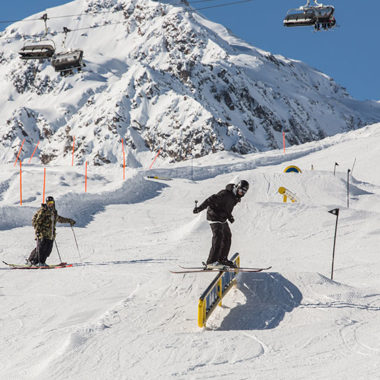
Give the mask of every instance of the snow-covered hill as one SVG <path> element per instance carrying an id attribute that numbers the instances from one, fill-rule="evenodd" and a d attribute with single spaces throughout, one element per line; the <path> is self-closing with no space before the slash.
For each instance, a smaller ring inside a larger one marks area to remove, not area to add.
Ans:
<path id="1" fill-rule="evenodd" d="M 204 379 L 317 380 L 377 379 L 380 369 L 379 355 L 380 265 L 378 246 L 380 223 L 380 174 L 372 164 L 378 160 L 380 128 L 379 124 L 292 148 L 284 155 L 280 150 L 244 155 L 226 152 L 172 165 L 158 161 L 156 170 L 128 169 L 126 182 L 121 181 L 120 166 L 89 167 L 88 193 L 84 193 L 84 178 L 82 168 L 50 165 L 47 172 L 47 194 L 55 195 L 59 214 L 77 219 L 76 233 L 81 251 L 77 252 L 71 228 L 58 227 L 57 241 L 62 259 L 75 263 L 73 268 L 55 270 L 15 271 L 0 264 L 0 358 L 0 378 L 6 380 L 45 380 Z M 169 270 L 180 264 L 197 265 L 207 257 L 212 234 L 203 214 L 191 214 L 195 199 L 201 200 L 238 178 L 250 181 L 250 190 L 234 211 L 232 252 L 240 252 L 242 265 L 273 265 L 272 272 L 238 275 L 238 287 L 230 292 L 208 321 L 208 329 L 198 329 L 197 324 L 198 298 L 215 274 L 172 275 Z M 36 164 L 24 165 L 23 182 L 24 193 L 23 206 L 19 206 L 19 179 L 17 170 L 12 165 L 2 165 L 0 173 L 0 260 L 22 263 L 35 244 L 30 218 L 41 202 L 43 168 Z M 332 248 L 336 217 L 327 212 L 336 207 L 340 208 L 335 263 L 334 281 L 330 280 Z M 299 203 L 283 203 L 278 186 L 284 186 L 298 195 Z M 350 208 L 346 207 L 346 179 L 348 169 L 352 170 L 350 181 Z M 303 174 L 284 174 L 284 168 L 291 164 L 300 167 Z M 171 177 L 171 181 L 146 180 L 150 174 Z M 59 261 L 55 250 L 48 262 Z M 333 173 L 335 161 L 339 164 L 335 177 Z"/>
<path id="2" fill-rule="evenodd" d="M 152 153 L 161 149 L 162 157 L 174 161 L 184 160 L 192 155 L 197 157 L 224 150 L 243 154 L 282 147 L 282 129 L 286 132 L 287 145 L 300 144 L 361 127 L 380 120 L 380 104 L 373 102 L 360 102 L 353 99 L 333 79 L 302 63 L 260 50 L 231 35 L 223 26 L 210 22 L 195 12 L 183 1 L 122 0 L 75 0 L 65 5 L 47 10 L 49 29 L 58 51 L 62 50 L 63 26 L 71 29 L 66 42 L 66 48 L 82 48 L 87 66 L 81 74 L 66 78 L 60 77 L 48 62 L 22 62 L 17 55 L 24 43 L 43 36 L 44 25 L 39 14 L 12 25 L 0 34 L 0 130 L 1 162 L 13 161 L 24 138 L 23 156 L 30 156 L 39 140 L 38 154 L 43 163 L 63 163 L 69 161 L 74 137 L 76 142 L 76 163 L 88 161 L 97 165 L 120 162 L 122 155 L 120 140 L 125 137 L 127 144 L 127 165 L 137 167 L 151 159 Z"/>

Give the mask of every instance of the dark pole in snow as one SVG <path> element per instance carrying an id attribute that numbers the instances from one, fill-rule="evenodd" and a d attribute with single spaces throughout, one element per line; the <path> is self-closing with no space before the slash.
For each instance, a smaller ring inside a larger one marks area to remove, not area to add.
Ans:
<path id="1" fill-rule="evenodd" d="M 336 166 L 340 166 L 339 165 L 336 161 L 334 167 L 334 175 L 335 177 L 336 167 Z"/>
<path id="2" fill-rule="evenodd" d="M 336 220 L 334 238 L 333 250 L 332 259 L 331 276 L 331 280 L 333 280 L 334 267 L 335 255 L 336 240 L 337 232 L 338 221 L 339 213 L 339 209 L 337 208 L 329 211 L 328 212 L 334 215 L 336 215 Z"/>
<path id="3" fill-rule="evenodd" d="M 349 168 L 347 171 L 347 208 L 349 208 L 349 176 L 351 171 Z"/>

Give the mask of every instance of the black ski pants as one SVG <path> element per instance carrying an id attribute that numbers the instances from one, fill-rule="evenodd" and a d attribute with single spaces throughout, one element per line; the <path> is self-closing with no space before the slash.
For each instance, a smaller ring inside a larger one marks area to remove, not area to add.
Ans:
<path id="1" fill-rule="evenodd" d="M 50 240 L 45 238 L 37 240 L 37 247 L 33 249 L 33 250 L 30 255 L 28 260 L 33 264 L 41 263 L 45 263 L 47 259 L 50 255 L 53 247 L 54 240 Z"/>
<path id="2" fill-rule="evenodd" d="M 207 260 L 207 264 L 214 263 L 212 262 L 218 261 L 220 262 L 226 260 L 228 256 L 231 244 L 231 239 L 232 235 L 227 221 L 224 223 L 211 223 L 210 226 L 213 234 L 212 239 L 212 246 L 210 250 L 209 256 Z"/>

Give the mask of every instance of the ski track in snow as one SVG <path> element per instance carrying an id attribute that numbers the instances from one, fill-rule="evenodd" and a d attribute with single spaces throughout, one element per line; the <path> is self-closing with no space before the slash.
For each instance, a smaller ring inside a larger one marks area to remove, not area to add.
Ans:
<path id="1" fill-rule="evenodd" d="M 245 156 L 222 153 L 185 163 L 149 170 L 129 170 L 127 180 L 120 181 L 120 167 L 92 168 L 88 194 L 83 193 L 83 176 L 80 168 L 49 167 L 49 194 L 55 195 L 59 214 L 78 220 L 76 231 L 80 250 L 78 254 L 70 227 L 58 226 L 58 245 L 65 261 L 75 263 L 72 268 L 44 271 L 16 271 L 0 265 L 1 333 L 0 379 L 162 379 L 323 379 L 375 379 L 380 370 L 379 356 L 380 270 L 378 254 L 380 174 L 365 168 L 375 159 L 377 143 L 375 124 L 361 139 L 358 130 L 344 137 L 293 148 L 287 156 L 275 151 Z M 238 282 L 211 316 L 205 329 L 197 328 L 197 305 L 199 296 L 216 275 L 212 274 L 173 275 L 168 271 L 178 265 L 193 265 L 206 260 L 212 235 L 203 213 L 193 216 L 194 199 L 201 201 L 237 178 L 246 178 L 252 187 L 234 211 L 232 252 L 240 252 L 242 266 L 273 265 L 270 272 L 238 274 Z M 25 205 L 18 206 L 17 173 L 11 165 L 3 165 L 0 190 L 0 250 L 1 260 L 21 263 L 33 247 L 34 239 L 30 220 L 41 199 L 41 169 L 35 165 L 25 166 Z M 351 180 L 350 209 L 346 207 L 346 168 L 352 164 L 351 140 L 357 143 L 357 169 Z M 336 218 L 326 211 L 336 207 L 340 208 L 334 281 L 330 280 L 332 242 Z M 283 203 L 278 187 L 285 186 L 301 200 L 297 203 Z M 303 169 L 303 174 L 285 174 L 282 170 L 292 163 Z M 171 181 L 147 180 L 146 175 L 172 177 Z M 339 171 L 333 176 L 332 168 L 336 159 L 341 162 Z M 55 249 L 48 262 L 56 262 L 58 258 Z"/>

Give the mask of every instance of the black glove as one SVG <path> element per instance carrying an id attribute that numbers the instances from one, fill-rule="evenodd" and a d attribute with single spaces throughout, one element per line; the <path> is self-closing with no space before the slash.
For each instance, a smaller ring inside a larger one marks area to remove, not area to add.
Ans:
<path id="1" fill-rule="evenodd" d="M 72 219 L 71 218 L 69 222 L 71 226 L 72 226 L 76 224 L 76 223 L 77 222 Z"/>
<path id="2" fill-rule="evenodd" d="M 230 223 L 234 223 L 235 220 L 233 216 L 231 215 L 228 219 Z"/>
<path id="3" fill-rule="evenodd" d="M 196 206 L 193 210 L 193 213 L 196 214 L 200 212 L 199 208 L 197 207 Z"/>

